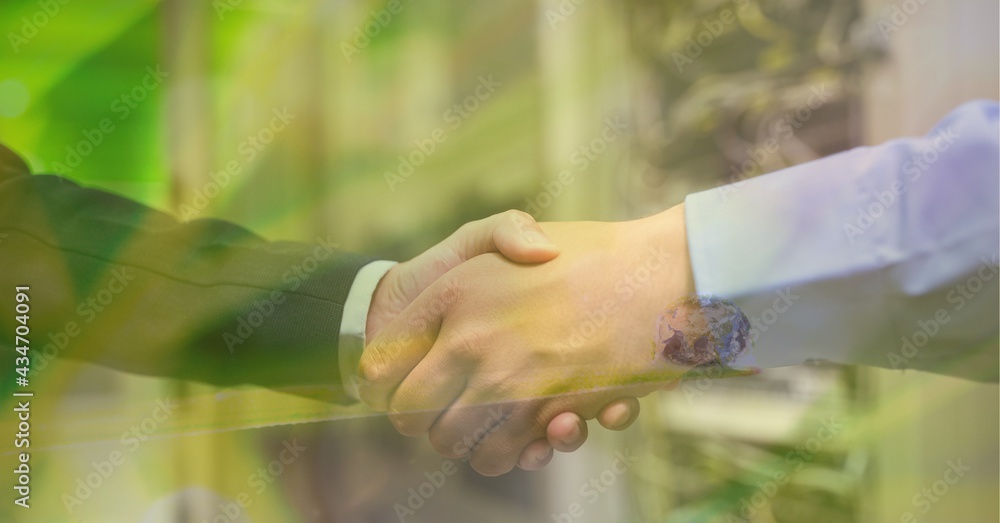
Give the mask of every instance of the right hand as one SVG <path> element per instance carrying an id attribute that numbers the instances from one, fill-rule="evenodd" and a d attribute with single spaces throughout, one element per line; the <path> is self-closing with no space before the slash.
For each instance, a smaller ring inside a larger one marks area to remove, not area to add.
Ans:
<path id="1" fill-rule="evenodd" d="M 649 219 L 623 223 L 547 223 L 545 228 L 565 250 L 557 260 L 529 268 L 496 255 L 480 256 L 454 269 L 432 285 L 370 345 L 361 361 L 362 396 L 371 407 L 390 410 L 390 418 L 401 433 L 415 435 L 430 432 L 432 446 L 447 457 L 462 457 L 470 447 L 465 442 L 470 434 L 482 434 L 482 427 L 496 425 L 497 411 L 505 417 L 503 430 L 490 429 L 491 436 L 471 448 L 471 465 L 483 474 L 503 474 L 515 465 L 530 465 L 530 459 L 516 459 L 515 449 L 547 449 L 549 437 L 560 434 L 580 435 L 584 425 L 566 422 L 565 412 L 575 413 L 573 420 L 600 416 L 627 424 L 635 404 L 629 398 L 649 393 L 680 377 L 691 366 L 675 364 L 652 350 L 659 316 L 675 299 L 694 293 L 681 207 Z"/>
<path id="2" fill-rule="evenodd" d="M 409 261 L 403 262 L 389 270 L 379 283 L 373 296 L 367 321 L 366 340 L 372 340 L 428 287 L 452 269 L 481 254 L 499 252 L 512 261 L 520 263 L 545 263 L 558 256 L 559 250 L 549 239 L 529 214 L 511 210 L 474 222 L 467 223 L 445 240 Z M 565 412 L 554 417 L 548 425 L 547 438 L 536 441 L 524 448 L 518 460 L 519 467 L 528 471 L 543 467 L 551 460 L 553 449 L 563 452 L 573 452 L 587 440 L 588 432 L 586 421 L 574 412 Z M 631 396 L 609 402 L 596 417 L 603 427 L 613 430 L 623 430 L 632 424 L 638 414 L 638 400 Z"/>

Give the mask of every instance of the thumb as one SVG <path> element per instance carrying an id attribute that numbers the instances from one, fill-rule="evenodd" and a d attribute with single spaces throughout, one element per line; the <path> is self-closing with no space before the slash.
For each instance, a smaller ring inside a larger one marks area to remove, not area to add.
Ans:
<path id="1" fill-rule="evenodd" d="M 551 242 L 531 215 L 523 211 L 509 210 L 480 220 L 467 223 L 442 242 L 412 260 L 410 264 L 419 275 L 417 287 L 425 287 L 449 270 L 470 259 L 486 253 L 499 252 L 511 261 L 522 263 L 542 263 L 555 258 L 559 252 L 558 247 Z"/>
<path id="2" fill-rule="evenodd" d="M 511 210 L 483 219 L 478 231 L 474 228 L 471 236 L 463 239 L 474 242 L 465 246 L 466 252 L 469 258 L 491 251 L 482 249 L 482 245 L 475 245 L 477 234 L 482 237 L 490 234 L 494 251 L 499 252 L 512 261 L 520 263 L 539 263 L 546 262 L 556 257 L 559 253 L 558 247 L 551 241 L 531 215 L 522 211 Z"/>
<path id="3" fill-rule="evenodd" d="M 369 335 L 378 333 L 385 322 L 398 314 L 417 298 L 422 292 L 447 272 L 470 259 L 483 254 L 498 252 L 510 260 L 519 263 L 543 263 L 556 257 L 560 251 L 548 238 L 530 214 L 515 210 L 509 210 L 480 220 L 467 223 L 447 238 L 414 258 L 395 267 L 387 273 L 376 289 L 369 312 Z"/>

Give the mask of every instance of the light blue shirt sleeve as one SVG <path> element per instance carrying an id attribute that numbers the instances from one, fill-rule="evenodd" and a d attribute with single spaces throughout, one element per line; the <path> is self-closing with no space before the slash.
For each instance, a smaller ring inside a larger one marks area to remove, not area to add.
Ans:
<path id="1" fill-rule="evenodd" d="M 816 359 L 900 369 L 912 368 L 985 381 L 998 381 L 998 332 L 1000 303 L 1000 179 L 998 105 L 995 101 L 977 101 L 958 107 L 924 137 L 899 139 L 874 147 L 863 147 L 756 178 L 688 196 L 685 203 L 691 262 L 698 292 L 733 299 L 751 320 L 755 359 L 761 367 L 793 365 Z"/>
<path id="2" fill-rule="evenodd" d="M 380 281 L 397 262 L 380 260 L 369 263 L 359 270 L 352 284 L 345 302 L 339 338 L 338 352 L 339 366 L 342 382 L 349 397 L 360 400 L 357 390 L 357 371 L 364 348 L 368 315 L 373 295 Z"/>

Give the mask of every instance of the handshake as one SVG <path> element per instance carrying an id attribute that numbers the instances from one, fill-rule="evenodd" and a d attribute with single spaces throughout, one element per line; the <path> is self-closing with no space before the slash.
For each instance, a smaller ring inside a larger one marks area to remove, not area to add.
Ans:
<path id="1" fill-rule="evenodd" d="M 606 429 L 621 430 L 631 425 L 640 410 L 637 398 L 659 389 L 673 388 L 687 371 L 709 365 L 726 366 L 736 355 L 716 347 L 697 300 L 687 248 L 683 204 L 656 215 L 635 221 L 615 223 L 579 222 L 537 224 L 526 212 L 510 211 L 464 225 L 449 238 L 417 257 L 390 268 L 375 290 L 367 319 L 367 343 L 358 368 L 358 394 L 369 407 L 385 412 L 399 433 L 410 436 L 428 434 L 431 445 L 445 457 L 466 459 L 482 475 L 501 475 L 517 466 L 528 471 L 546 466 L 555 451 L 573 452 L 588 438 L 586 420 L 596 418 Z"/>

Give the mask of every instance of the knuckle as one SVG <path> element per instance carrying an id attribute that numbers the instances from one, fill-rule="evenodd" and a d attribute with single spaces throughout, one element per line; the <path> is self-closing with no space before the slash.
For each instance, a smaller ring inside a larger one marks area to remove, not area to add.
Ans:
<path id="1" fill-rule="evenodd" d="M 382 351 L 377 348 L 372 348 L 372 350 L 367 351 L 363 354 L 358 367 L 358 376 L 362 384 L 378 384 L 384 381 L 387 376 L 387 368 L 385 364 L 385 358 Z"/>
<path id="2" fill-rule="evenodd" d="M 534 414 L 532 418 L 532 429 L 541 432 L 542 434 L 546 434 L 549 426 L 559 413 L 555 413 L 551 411 L 539 411 Z"/>
<path id="3" fill-rule="evenodd" d="M 485 351 L 486 341 L 487 337 L 481 330 L 476 328 L 467 327 L 456 331 L 451 335 L 447 345 L 452 356 L 466 362 L 474 362 L 481 359 Z"/>
<path id="4" fill-rule="evenodd" d="M 433 302 L 430 308 L 430 313 L 436 315 L 441 315 L 451 307 L 461 296 L 463 291 L 464 285 L 460 278 L 449 275 L 435 282 L 435 290 L 437 293 Z"/>

